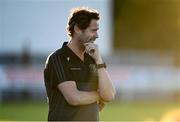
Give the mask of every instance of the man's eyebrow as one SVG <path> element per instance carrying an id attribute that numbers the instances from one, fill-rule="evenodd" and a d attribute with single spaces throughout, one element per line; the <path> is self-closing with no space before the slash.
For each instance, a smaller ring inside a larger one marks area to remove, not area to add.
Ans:
<path id="1" fill-rule="evenodd" d="M 99 28 L 95 28 L 97 29 L 91 29 L 95 31 L 98 30 L 99 30 Z"/>

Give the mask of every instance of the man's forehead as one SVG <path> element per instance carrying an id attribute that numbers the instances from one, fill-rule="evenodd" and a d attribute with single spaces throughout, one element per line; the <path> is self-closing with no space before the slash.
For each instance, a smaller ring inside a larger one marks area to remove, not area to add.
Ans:
<path id="1" fill-rule="evenodd" d="M 99 21 L 97 20 L 93 20 L 95 19 L 91 20 L 90 27 L 97 28 L 99 28 Z"/>
<path id="2" fill-rule="evenodd" d="M 99 24 L 99 20 L 92 19 L 91 22 L 91 24 L 97 24 L 98 25 Z"/>

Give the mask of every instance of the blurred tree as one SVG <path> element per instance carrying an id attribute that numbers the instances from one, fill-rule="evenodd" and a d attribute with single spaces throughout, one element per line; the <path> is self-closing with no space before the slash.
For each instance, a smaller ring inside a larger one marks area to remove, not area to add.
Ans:
<path id="1" fill-rule="evenodd" d="M 180 24 L 179 19 L 180 15 L 179 10 L 180 12 L 180 1 L 176 0 L 114 0 L 114 30 L 115 28 L 114 35 L 114 46 L 115 50 L 122 49 L 127 49 L 146 50 L 153 49 L 151 50 L 168 51 L 173 51 L 175 54 L 176 62 L 175 64 L 179 65 L 180 59 L 180 54 L 179 56 L 180 48 L 180 29 Z"/>
<path id="2" fill-rule="evenodd" d="M 31 57 L 32 59 L 30 52 L 30 45 L 31 41 L 27 40 L 26 39 L 23 43 L 22 48 L 21 61 L 21 62 L 24 66 L 28 66 L 31 62 Z"/>

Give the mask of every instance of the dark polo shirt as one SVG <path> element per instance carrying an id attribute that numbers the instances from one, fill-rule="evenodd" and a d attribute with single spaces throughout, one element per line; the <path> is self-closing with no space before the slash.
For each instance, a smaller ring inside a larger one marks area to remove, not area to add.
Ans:
<path id="1" fill-rule="evenodd" d="M 86 53 L 84 55 L 84 61 L 83 61 L 67 46 L 67 42 L 65 42 L 61 48 L 54 52 L 49 55 L 46 61 L 44 72 L 44 80 L 47 94 L 49 101 L 49 107 L 48 120 L 50 121 L 63 120 L 65 121 L 70 120 L 70 121 L 74 120 L 81 121 L 79 120 L 95 121 L 99 119 L 98 108 L 98 106 L 96 102 L 87 105 L 75 106 L 68 104 L 63 95 L 57 87 L 57 85 L 63 82 L 71 81 L 75 81 L 77 85 L 78 90 L 83 91 L 90 91 L 97 90 L 98 88 L 98 78 L 97 71 L 95 66 L 95 62 L 91 56 Z"/>

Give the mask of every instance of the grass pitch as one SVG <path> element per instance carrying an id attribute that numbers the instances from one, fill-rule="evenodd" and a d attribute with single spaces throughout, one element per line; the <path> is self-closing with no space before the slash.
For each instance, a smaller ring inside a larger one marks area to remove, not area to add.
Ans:
<path id="1" fill-rule="evenodd" d="M 171 103 L 159 103 L 154 102 L 150 103 L 121 103 L 115 102 L 117 103 L 110 103 L 106 104 L 105 108 L 100 112 L 100 120 L 113 121 L 113 120 L 126 121 L 142 121 L 155 120 L 155 121 L 159 120 L 162 115 L 167 112 L 174 109 L 180 108 L 180 104 L 171 102 Z M 36 103 L 24 102 L 22 103 L 12 103 L 0 104 L 0 121 L 35 121 L 47 121 L 48 105 L 44 103 Z"/>

